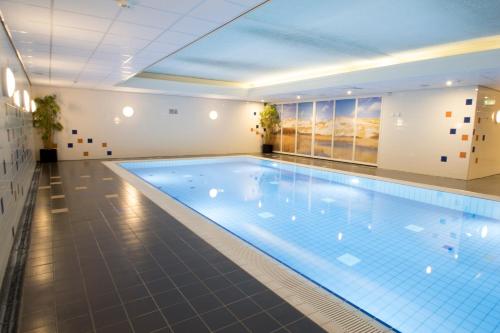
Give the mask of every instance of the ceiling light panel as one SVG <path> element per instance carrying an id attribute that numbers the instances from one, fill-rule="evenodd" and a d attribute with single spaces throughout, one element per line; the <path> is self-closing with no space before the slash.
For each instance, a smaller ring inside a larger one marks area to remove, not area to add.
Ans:
<path id="1" fill-rule="evenodd" d="M 116 16 L 120 9 L 114 1 L 92 0 L 77 1 L 73 0 L 54 0 L 54 8 L 57 10 L 63 10 L 72 12 L 82 14 L 104 18 L 112 19 Z"/>
<path id="2" fill-rule="evenodd" d="M 117 20 L 123 22 L 146 26 L 162 29 L 162 30 L 171 25 L 177 20 L 181 17 L 181 14 L 170 12 L 162 11 L 146 7 L 140 6 L 132 6 L 131 8 L 126 10 L 122 10 Z"/>

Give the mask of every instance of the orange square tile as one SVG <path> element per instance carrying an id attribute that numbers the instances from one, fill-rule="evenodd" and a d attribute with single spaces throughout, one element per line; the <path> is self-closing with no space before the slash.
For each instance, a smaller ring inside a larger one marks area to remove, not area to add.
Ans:
<path id="1" fill-rule="evenodd" d="M 460 152 L 459 157 L 462 158 L 466 158 L 466 152 Z"/>
<path id="2" fill-rule="evenodd" d="M 83 143 L 83 139 L 82 138 L 78 138 L 77 141 L 77 143 Z"/>
<path id="3" fill-rule="evenodd" d="M 481 118 L 479 116 L 478 119 L 478 125 L 481 121 Z"/>
<path id="4" fill-rule="evenodd" d="M 105 148 L 107 147 L 107 143 L 103 142 L 105 143 L 102 143 L 102 147 Z"/>
<path id="5" fill-rule="evenodd" d="M 452 116 L 452 112 L 450 111 L 446 111 L 445 115 L 447 119 L 448 118 L 451 118 Z"/>
<path id="6" fill-rule="evenodd" d="M 478 162 L 478 158 L 476 158 L 475 161 L 476 165 Z"/>
<path id="7" fill-rule="evenodd" d="M 254 130 L 254 128 L 251 128 L 250 131 L 253 132 Z"/>
<path id="8" fill-rule="evenodd" d="M 464 134 L 463 136 L 462 134 L 462 141 L 467 141 L 468 139 L 468 135 Z"/>
<path id="9" fill-rule="evenodd" d="M 83 156 L 89 156 L 89 152 L 83 152 Z"/>

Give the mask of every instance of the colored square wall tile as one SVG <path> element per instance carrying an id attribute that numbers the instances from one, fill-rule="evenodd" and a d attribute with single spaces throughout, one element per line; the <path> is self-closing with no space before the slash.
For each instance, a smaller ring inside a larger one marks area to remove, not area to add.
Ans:
<path id="1" fill-rule="evenodd" d="M 72 132 L 73 135 L 76 135 L 78 133 L 76 129 L 73 129 Z"/>
<path id="2" fill-rule="evenodd" d="M 441 156 L 441 160 L 440 158 L 441 162 L 447 162 L 447 156 Z"/>
<path id="3" fill-rule="evenodd" d="M 89 152 L 83 152 L 83 156 L 89 156 Z"/>
<path id="4" fill-rule="evenodd" d="M 69 148 L 73 148 L 73 143 L 68 143 L 67 146 Z"/>
<path id="5" fill-rule="evenodd" d="M 112 155 L 112 151 L 107 151 L 107 156 L 111 156 Z"/>
<path id="6" fill-rule="evenodd" d="M 447 118 L 451 118 L 452 116 L 452 111 L 446 111 L 445 116 Z"/>
<path id="7" fill-rule="evenodd" d="M 460 158 L 466 158 L 466 152 L 460 152 L 459 155 Z"/>
<path id="8" fill-rule="evenodd" d="M 83 139 L 82 138 L 78 138 L 77 141 L 77 143 L 83 143 Z"/>
<path id="9" fill-rule="evenodd" d="M 472 105 L 473 101 L 473 99 L 466 99 L 465 104 L 468 105 Z"/>
<path id="10" fill-rule="evenodd" d="M 456 134 L 456 130 L 457 129 L 453 128 L 449 130 L 451 131 L 449 133 L 452 135 Z"/>
<path id="11" fill-rule="evenodd" d="M 102 145 L 103 148 L 106 148 L 107 147 L 107 143 L 103 142 Z"/>
<path id="12" fill-rule="evenodd" d="M 468 139 L 468 135 L 464 134 L 464 136 L 463 134 L 461 138 L 462 140 L 463 141 L 467 141 Z"/>
<path id="13" fill-rule="evenodd" d="M 92 138 L 88 138 L 87 141 L 89 143 L 93 143 L 93 139 Z"/>
<path id="14" fill-rule="evenodd" d="M 471 122 L 471 118 L 469 117 L 464 117 L 464 123 L 470 123 Z"/>

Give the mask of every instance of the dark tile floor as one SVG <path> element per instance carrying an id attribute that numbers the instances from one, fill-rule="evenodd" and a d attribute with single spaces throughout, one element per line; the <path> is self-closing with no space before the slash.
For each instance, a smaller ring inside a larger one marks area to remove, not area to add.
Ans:
<path id="1" fill-rule="evenodd" d="M 41 333 L 132 332 L 260 332 L 322 332 L 319 327 L 186 228 L 113 173 L 98 161 L 75 161 L 43 166 L 31 235 L 31 243 L 24 282 L 19 332 Z"/>

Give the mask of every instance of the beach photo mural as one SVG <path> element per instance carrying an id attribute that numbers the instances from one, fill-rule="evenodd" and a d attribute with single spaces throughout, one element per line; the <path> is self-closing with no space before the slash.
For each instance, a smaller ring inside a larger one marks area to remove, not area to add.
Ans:
<path id="1" fill-rule="evenodd" d="M 381 97 L 372 97 L 370 98 L 362 98 L 358 99 L 358 102 L 356 116 L 356 129 L 355 152 L 355 160 L 361 162 L 372 163 L 376 163 L 377 159 L 379 135 L 381 108 Z"/>
<path id="2" fill-rule="evenodd" d="M 275 130 L 273 133 L 273 137 L 272 135 L 273 140 L 272 145 L 273 143 L 273 151 L 281 151 L 281 124 L 282 126 L 281 122 L 280 124 Z M 278 110 L 280 121 L 282 118 L 282 105 L 275 105 L 277 112 Z"/>
<path id="3" fill-rule="evenodd" d="M 317 101 L 316 104 L 315 127 L 314 154 L 315 156 L 326 157 L 332 157 L 332 150 L 333 128 L 333 121 L 334 101 Z"/>
<path id="4" fill-rule="evenodd" d="M 282 120 L 281 118 L 282 126 L 282 152 L 295 153 L 295 140 L 296 132 L 297 110 L 297 104 L 284 104 L 282 107 Z"/>
<path id="5" fill-rule="evenodd" d="M 298 103 L 297 135 L 297 154 L 311 155 L 312 132 L 313 118 L 313 102 Z"/>
<path id="6" fill-rule="evenodd" d="M 354 130 L 355 113 L 356 107 L 356 99 L 345 99 L 343 100 L 336 100 L 335 105 L 334 135 L 333 154 L 333 159 L 352 160 L 353 158 Z"/>

